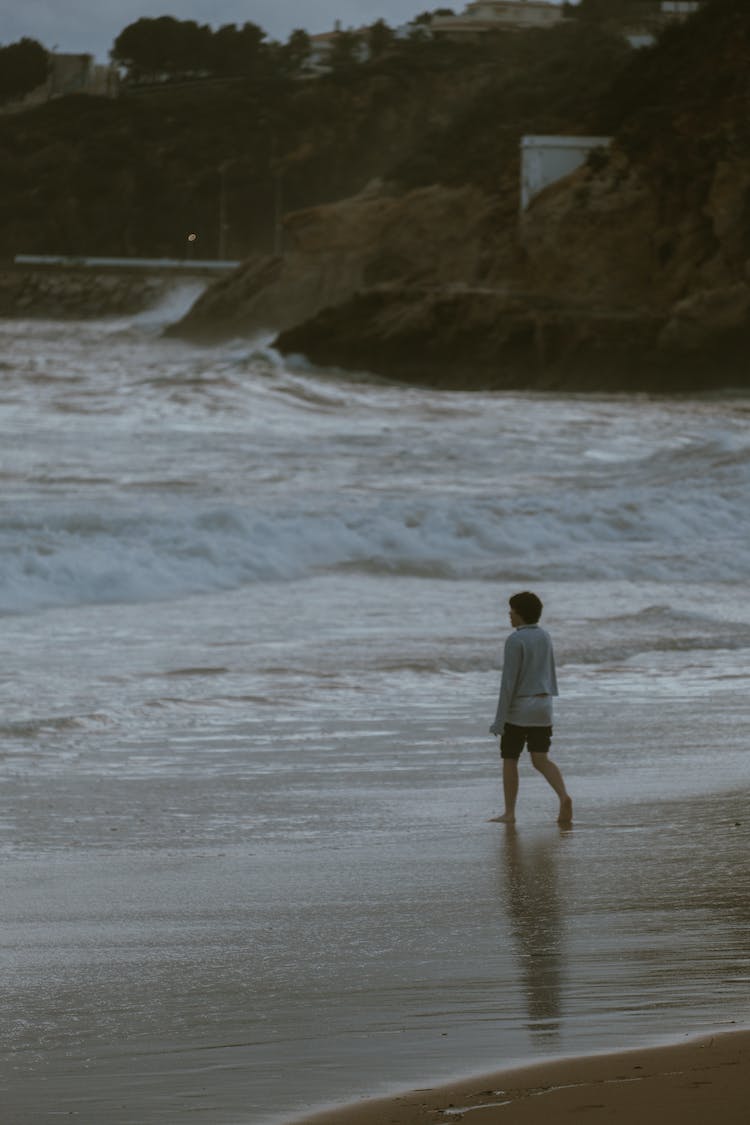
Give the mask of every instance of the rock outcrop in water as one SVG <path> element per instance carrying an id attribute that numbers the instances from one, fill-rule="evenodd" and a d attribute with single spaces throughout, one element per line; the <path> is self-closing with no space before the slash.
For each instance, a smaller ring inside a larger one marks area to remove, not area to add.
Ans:
<path id="1" fill-rule="evenodd" d="M 637 385 L 670 389 L 675 381 L 654 362 L 653 354 L 662 322 L 658 317 L 590 308 L 511 295 L 498 290 L 468 287 L 434 288 L 384 286 L 356 295 L 340 307 L 326 309 L 304 324 L 281 333 L 275 344 L 284 353 L 300 353 L 317 364 L 373 372 L 399 381 L 453 389 L 571 389 L 632 388 Z M 640 367 L 644 377 L 636 383 L 632 373 Z"/>

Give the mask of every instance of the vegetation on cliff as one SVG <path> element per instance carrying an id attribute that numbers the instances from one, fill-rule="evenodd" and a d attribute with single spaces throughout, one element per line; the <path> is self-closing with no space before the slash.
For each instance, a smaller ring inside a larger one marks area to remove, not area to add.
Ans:
<path id="1" fill-rule="evenodd" d="M 750 12 L 744 0 L 707 0 L 697 15 L 668 29 L 653 48 L 633 52 L 615 30 L 645 5 L 638 0 L 582 0 L 569 20 L 548 31 L 488 35 L 473 44 L 421 39 L 386 43 L 363 63 L 347 38 L 331 74 L 300 82 L 276 67 L 251 77 L 139 87 L 117 103 L 71 98 L 18 118 L 0 120 L 0 155 L 6 170 L 0 201 L 0 252 L 13 249 L 181 255 L 188 231 L 199 234 L 198 256 L 212 256 L 222 244 L 221 219 L 226 218 L 224 247 L 230 257 L 254 256 L 244 269 L 213 287 L 177 331 L 195 335 L 286 327 L 278 345 L 319 359 L 431 380 L 466 386 L 478 378 L 490 385 L 595 385 L 600 371 L 603 386 L 704 386 L 720 361 L 726 378 L 744 386 L 750 333 L 750 132 L 746 117 L 750 80 Z M 542 192 L 518 228 L 518 143 L 522 133 L 611 133 L 616 143 L 572 176 Z M 275 250 L 274 225 L 284 209 L 291 251 L 283 258 L 262 256 Z"/>
<path id="2" fill-rule="evenodd" d="M 300 352 L 317 362 L 374 370 L 397 378 L 455 386 L 526 386 L 670 391 L 750 386 L 750 134 L 746 112 L 750 87 L 750 12 L 741 0 L 710 0 L 692 19 L 670 28 L 655 47 L 633 53 L 602 100 L 595 118 L 597 132 L 611 132 L 617 140 L 612 149 L 539 195 L 517 231 L 519 255 L 501 284 L 489 289 L 467 283 L 453 291 L 404 283 L 353 294 L 336 309 L 322 309 L 306 323 L 284 331 L 275 343 L 283 351 Z"/>
<path id="3" fill-rule="evenodd" d="M 515 207 L 519 138 L 523 133 L 612 132 L 657 183 L 667 208 L 690 205 L 708 191 L 716 159 L 744 154 L 750 147 L 747 107 L 750 11 L 743 0 L 709 0 L 697 16 L 666 31 L 657 47 L 631 53 L 616 26 L 648 9 L 645 0 L 583 0 L 567 7 L 571 18 L 551 30 L 489 35 L 469 45 L 417 37 L 397 41 L 381 20 L 369 30 L 370 59 L 358 62 L 346 33 L 332 73 L 312 80 L 298 80 L 310 48 L 306 32 L 294 32 L 286 44 L 271 44 L 254 24 L 211 29 L 171 17 L 137 20 L 117 37 L 112 51 L 135 79 L 158 73 L 183 82 L 130 87 L 119 101 L 71 96 L 23 114 L 0 118 L 0 257 L 20 252 L 186 256 L 188 234 L 198 234 L 195 255 L 241 257 L 274 249 L 276 215 L 353 195 L 377 177 L 409 189 L 434 184 L 474 184 L 506 201 L 509 215 Z M 22 45 L 2 49 L 10 82 Z M 41 62 L 24 47 L 27 73 L 35 79 Z"/>
<path id="4" fill-rule="evenodd" d="M 552 29 L 494 35 L 483 46 L 489 61 L 481 87 L 469 94 L 449 120 L 442 121 L 417 143 L 404 159 L 393 163 L 391 177 L 408 188 L 435 183 L 454 185 L 470 183 L 492 192 L 512 192 L 514 206 L 517 198 L 519 140 L 525 134 L 590 133 L 598 117 L 600 102 L 609 90 L 614 76 L 627 65 L 631 51 L 623 38 L 593 22 L 571 20 Z"/>
<path id="5" fill-rule="evenodd" d="M 709 0 L 688 20 L 668 26 L 655 46 L 634 52 L 614 79 L 602 102 L 596 119 L 598 128 L 614 133 L 630 158 L 643 168 L 663 197 L 665 208 L 694 205 L 704 198 L 718 162 L 724 159 L 735 160 L 750 156 L 750 121 L 747 110 L 750 93 L 750 6 L 743 0 Z"/>
<path id="6" fill-rule="evenodd" d="M 315 72 L 311 64 L 313 41 L 304 29 L 293 30 L 285 44 L 268 40 L 262 28 L 253 23 L 223 25 L 216 30 L 191 20 L 178 20 L 170 15 L 156 18 L 142 18 L 127 26 L 116 38 L 111 53 L 113 60 L 125 68 L 125 81 L 131 83 L 237 77 L 265 80 L 307 77 Z M 338 72 L 357 65 L 366 58 L 375 59 L 398 48 L 395 32 L 381 19 L 362 32 L 340 31 L 335 37 L 327 63 L 331 71 Z"/>
<path id="7" fill-rule="evenodd" d="M 415 38 L 384 45 L 366 63 L 340 61 L 331 74 L 300 82 L 277 67 L 258 76 L 135 87 L 116 101 L 77 96 L 0 120 L 0 158 L 5 172 L 0 185 L 0 257 L 20 252 L 185 256 L 188 233 L 198 233 L 196 256 L 214 257 L 222 246 L 230 258 L 273 250 L 275 214 L 344 198 L 378 177 L 399 182 L 406 188 L 433 182 L 482 184 L 487 190 L 503 192 L 515 175 L 518 139 L 522 131 L 585 130 L 613 72 L 624 65 L 627 53 L 621 42 L 577 20 L 549 31 L 489 36 L 476 45 Z M 219 228 L 223 216 L 227 225 L 223 242 Z"/>
<path id="8" fill-rule="evenodd" d="M 167 15 L 154 18 L 142 18 L 127 26 L 116 38 L 111 53 L 113 60 L 126 68 L 127 77 L 131 80 L 151 79 L 156 81 L 161 77 L 257 77 L 265 71 L 264 31 L 254 23 L 245 23 L 242 27 L 227 25 L 216 31 L 193 20 L 180 20 Z"/>

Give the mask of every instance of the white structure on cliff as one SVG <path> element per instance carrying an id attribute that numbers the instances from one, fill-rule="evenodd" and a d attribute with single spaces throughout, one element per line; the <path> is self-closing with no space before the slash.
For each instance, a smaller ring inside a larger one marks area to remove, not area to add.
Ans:
<path id="1" fill-rule="evenodd" d="M 525 211 L 533 199 L 546 187 L 574 171 L 584 164 L 592 150 L 608 148 L 612 138 L 599 136 L 524 136 L 521 141 L 521 212 Z"/>
<path id="2" fill-rule="evenodd" d="M 501 30 L 524 30 L 550 27 L 562 22 L 565 16 L 561 5 L 544 0 L 476 0 L 467 5 L 463 13 L 456 16 L 434 16 L 429 27 L 433 34 L 459 38 Z"/>

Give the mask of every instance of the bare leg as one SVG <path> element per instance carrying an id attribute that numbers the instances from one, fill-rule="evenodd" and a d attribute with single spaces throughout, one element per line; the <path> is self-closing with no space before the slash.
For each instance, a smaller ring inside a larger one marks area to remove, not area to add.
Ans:
<path id="1" fill-rule="evenodd" d="M 519 786 L 518 763 L 516 759 L 502 759 L 503 771 L 503 786 L 505 806 L 505 811 L 501 816 L 490 818 L 494 822 L 499 822 L 509 824 L 515 823 L 515 807 Z"/>
<path id="2" fill-rule="evenodd" d="M 572 823 L 572 801 L 567 792 L 562 774 L 554 762 L 544 753 L 531 753 L 532 765 L 542 774 L 558 796 L 560 803 L 560 810 L 557 822 L 562 825 L 568 825 Z"/>

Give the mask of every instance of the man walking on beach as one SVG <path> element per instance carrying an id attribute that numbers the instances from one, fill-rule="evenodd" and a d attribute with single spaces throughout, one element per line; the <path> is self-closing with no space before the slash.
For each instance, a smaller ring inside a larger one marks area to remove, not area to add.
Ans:
<path id="1" fill-rule="evenodd" d="M 548 755 L 552 732 L 552 698 L 558 694 L 552 641 L 548 633 L 538 625 L 543 608 L 541 600 L 533 592 L 525 591 L 514 595 L 509 599 L 510 621 L 515 631 L 506 639 L 500 692 L 496 716 L 489 733 L 500 737 L 505 812 L 491 820 L 508 824 L 515 824 L 515 808 L 519 785 L 518 762 L 524 746 L 528 746 L 533 766 L 542 774 L 558 796 L 560 803 L 558 823 L 568 827 L 572 822 L 572 802 L 559 769 Z"/>

